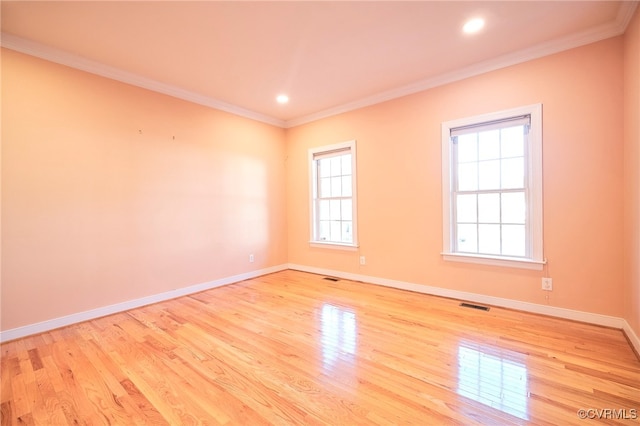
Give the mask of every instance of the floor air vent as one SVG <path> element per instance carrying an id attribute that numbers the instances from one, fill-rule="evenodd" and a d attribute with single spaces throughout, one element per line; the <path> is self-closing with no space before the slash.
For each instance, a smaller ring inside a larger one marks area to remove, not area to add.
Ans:
<path id="1" fill-rule="evenodd" d="M 485 306 L 478 305 L 467 303 L 461 303 L 460 306 L 463 307 L 475 309 L 485 311 L 489 311 L 490 309 L 489 307 Z"/>
<path id="2" fill-rule="evenodd" d="M 330 277 L 325 277 L 322 279 L 335 282 L 339 281 L 339 279 L 338 278 Z"/>

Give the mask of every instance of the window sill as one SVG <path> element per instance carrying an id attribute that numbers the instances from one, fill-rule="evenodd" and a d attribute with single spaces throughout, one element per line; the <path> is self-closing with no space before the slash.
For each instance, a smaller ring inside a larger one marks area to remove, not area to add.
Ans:
<path id="1" fill-rule="evenodd" d="M 503 257 L 455 253 L 441 253 L 445 261 L 481 264 L 487 265 L 508 267 L 535 270 L 542 270 L 544 265 L 546 264 L 546 260 L 541 261 L 521 258 Z"/>
<path id="2" fill-rule="evenodd" d="M 330 242 L 310 241 L 309 243 L 311 247 L 322 248 L 334 249 L 341 250 L 354 251 L 358 250 L 358 245 L 354 244 L 346 244 L 342 243 Z"/>

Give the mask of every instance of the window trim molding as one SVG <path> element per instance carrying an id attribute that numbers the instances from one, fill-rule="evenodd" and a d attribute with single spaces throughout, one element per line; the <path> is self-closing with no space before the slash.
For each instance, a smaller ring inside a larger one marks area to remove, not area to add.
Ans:
<path id="1" fill-rule="evenodd" d="M 355 251 L 360 247 L 357 245 L 349 244 L 345 243 L 329 242 L 311 241 L 309 243 L 311 247 L 320 248 L 326 248 L 333 249 L 351 251 Z"/>
<path id="2" fill-rule="evenodd" d="M 309 187 L 309 243 L 311 247 L 344 250 L 353 250 L 359 247 L 358 242 L 357 195 L 356 140 L 350 140 L 344 142 L 312 148 L 308 149 Z M 352 213 L 353 239 L 352 243 L 343 243 L 331 241 L 319 241 L 315 239 L 316 210 L 314 203 L 316 196 L 316 189 L 315 185 L 316 179 L 314 164 L 314 157 L 316 154 L 327 153 L 348 149 L 352 155 L 351 163 L 352 193 Z"/>
<path id="3" fill-rule="evenodd" d="M 466 263 L 471 263 L 516 268 L 536 270 L 542 270 L 547 261 L 540 261 L 523 258 L 519 258 L 502 256 L 478 255 L 467 253 L 445 253 L 441 253 L 443 260 Z"/>
<path id="4" fill-rule="evenodd" d="M 442 156 L 442 172 L 443 250 L 441 254 L 444 260 L 531 269 L 541 270 L 546 262 L 543 253 L 543 185 L 542 152 L 542 103 L 530 105 L 443 122 L 441 128 Z M 530 222 L 531 249 L 529 258 L 523 258 L 454 252 L 453 233 L 451 229 L 451 220 L 452 200 L 451 196 L 453 179 L 451 164 L 451 129 L 518 116 L 519 115 L 530 115 L 531 119 L 529 135 L 528 152 L 529 161 L 527 166 L 528 178 L 528 196 L 532 201 L 530 211 L 533 218 Z"/>

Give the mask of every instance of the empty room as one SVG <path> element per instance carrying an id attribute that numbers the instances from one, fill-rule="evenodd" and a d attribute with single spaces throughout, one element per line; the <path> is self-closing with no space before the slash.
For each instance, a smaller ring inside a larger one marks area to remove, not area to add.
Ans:
<path id="1" fill-rule="evenodd" d="M 2 425 L 92 425 L 293 424 L 308 425 L 400 424 L 567 425 L 640 423 L 640 9 L 638 1 L 289 1 L 1 1 L 0 416 Z"/>

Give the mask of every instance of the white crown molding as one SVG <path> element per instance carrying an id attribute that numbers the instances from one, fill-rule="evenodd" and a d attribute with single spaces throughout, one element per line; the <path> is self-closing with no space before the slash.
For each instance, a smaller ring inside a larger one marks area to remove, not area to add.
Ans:
<path id="1" fill-rule="evenodd" d="M 615 21 L 558 39 L 494 58 L 460 69 L 417 82 L 398 88 L 383 92 L 349 103 L 286 121 L 285 127 L 290 128 L 351 111 L 359 109 L 420 92 L 433 88 L 525 62 L 620 35 L 624 33 L 639 2 L 622 1 Z"/>
<path id="2" fill-rule="evenodd" d="M 250 119 L 283 128 L 286 122 L 281 120 L 227 103 L 171 85 L 160 82 L 132 73 L 94 61 L 57 49 L 7 33 L 1 33 L 0 44 L 3 47 L 56 63 L 132 85 L 219 110 Z"/>
<path id="3" fill-rule="evenodd" d="M 287 269 L 287 265 L 283 264 L 219 279 L 212 281 L 140 298 L 65 316 L 0 332 L 0 343 L 40 333 L 105 316 L 160 302 L 231 284 Z"/>
<path id="4" fill-rule="evenodd" d="M 249 110 L 170 85 L 153 80 L 116 68 L 6 33 L 1 33 L 0 46 L 74 68 L 205 106 L 247 118 L 283 128 L 290 128 L 351 111 L 391 100 L 503 68 L 623 34 L 627 27 L 638 5 L 638 1 L 622 1 L 615 21 L 575 34 L 485 61 L 457 70 L 367 97 L 335 107 L 285 121 Z"/>
<path id="5" fill-rule="evenodd" d="M 638 0 L 626 0 L 622 1 L 616 18 L 616 22 L 621 30 L 621 34 L 625 32 L 637 8 L 640 3 Z"/>

